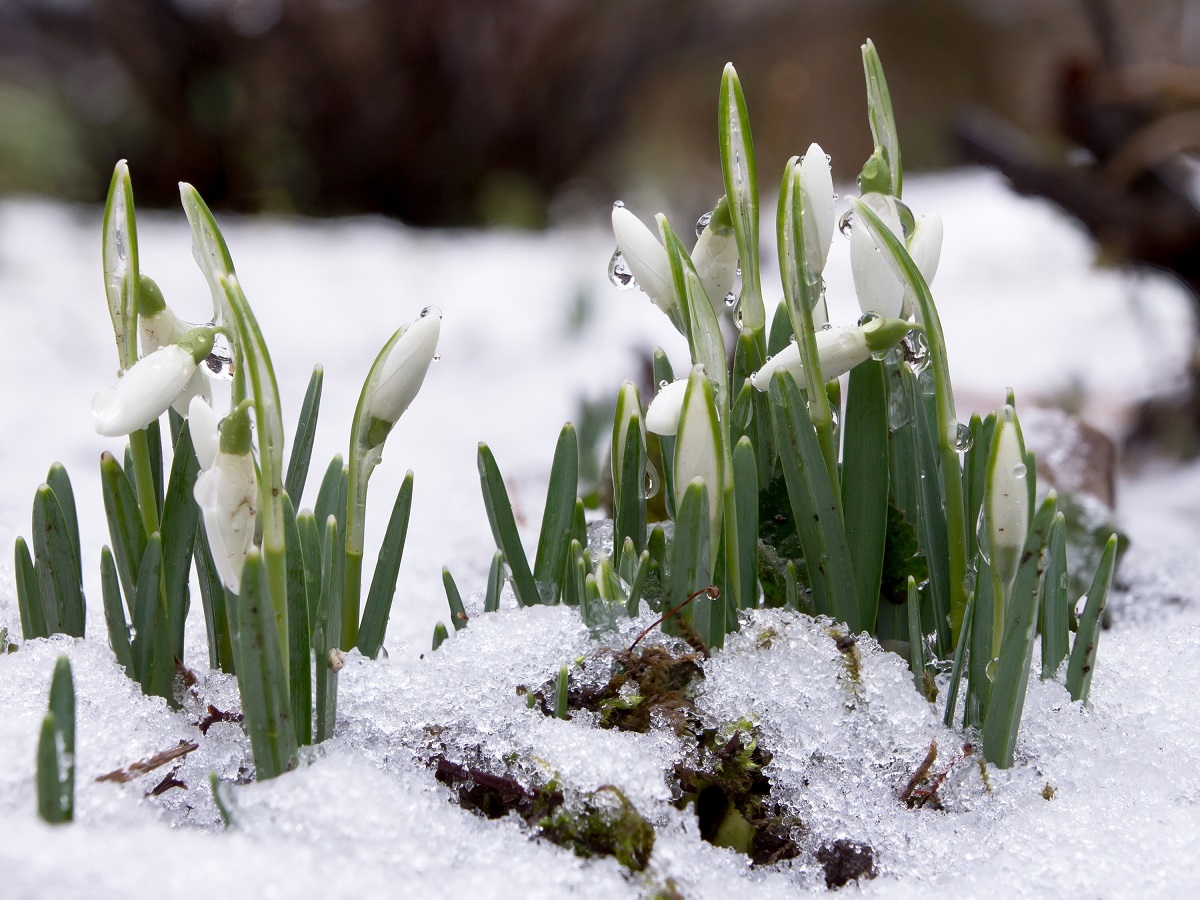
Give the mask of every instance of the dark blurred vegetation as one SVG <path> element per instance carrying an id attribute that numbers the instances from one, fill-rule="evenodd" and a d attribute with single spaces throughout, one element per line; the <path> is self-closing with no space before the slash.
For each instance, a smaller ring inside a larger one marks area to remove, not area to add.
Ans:
<path id="1" fill-rule="evenodd" d="M 325 215 L 374 211 L 426 226 L 500 222 L 533 226 L 650 184 L 682 203 L 705 209 L 716 186 L 715 105 L 720 66 L 733 59 L 743 77 L 765 174 L 817 137 L 834 158 L 836 178 L 850 179 L 869 151 L 858 45 L 874 37 L 888 69 L 909 169 L 936 168 L 955 162 L 951 123 L 963 105 L 976 103 L 1032 134 L 1052 134 L 1058 123 L 1056 86 L 1066 61 L 1104 58 L 1082 0 L 338 0 L 6 0 L 0 3 L 0 193 L 37 192 L 88 202 L 102 199 L 115 159 L 130 159 L 140 205 L 174 206 L 177 180 L 190 180 L 215 207 Z M 1131 61 L 1184 61 L 1196 54 L 1200 4 L 1183 0 L 1112 0 L 1123 52 Z"/>

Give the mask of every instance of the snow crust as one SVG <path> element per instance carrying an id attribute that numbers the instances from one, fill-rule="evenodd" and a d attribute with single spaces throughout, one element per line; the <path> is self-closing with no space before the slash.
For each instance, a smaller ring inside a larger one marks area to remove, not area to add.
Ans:
<path id="1" fill-rule="evenodd" d="M 555 437 L 581 396 L 607 394 L 636 369 L 636 352 L 663 343 L 680 369 L 687 349 L 642 294 L 618 294 L 603 278 L 612 235 L 586 229 L 537 235 L 419 233 L 373 219 L 328 223 L 222 220 L 234 259 L 273 352 L 287 418 L 296 414 L 311 364 L 326 364 L 326 390 L 312 478 L 344 444 L 360 382 L 385 337 L 431 302 L 443 309 L 442 359 L 391 439 L 372 485 L 367 545 L 377 542 L 405 468 L 416 470 L 416 499 L 384 663 L 349 654 L 341 676 L 338 734 L 281 779 L 232 787 L 234 830 L 223 831 L 207 777 L 244 781 L 252 768 L 248 741 L 235 723 L 219 721 L 200 733 L 208 709 L 237 710 L 236 682 L 207 668 L 200 619 L 190 620 L 185 662 L 198 678 L 178 711 L 137 691 L 105 647 L 95 559 L 105 535 L 95 461 L 112 442 L 90 434 L 90 395 L 113 379 L 115 362 L 99 274 L 99 210 L 13 200 L 0 205 L 0 298 L 11 384 L 0 398 L 0 626 L 19 634 L 10 541 L 29 529 L 29 500 L 53 459 L 65 462 L 77 489 L 89 600 L 88 640 L 37 639 L 0 658 L 0 894 L 15 897 L 200 896 L 643 897 L 671 882 L 685 897 L 780 896 L 826 889 L 814 850 L 842 836 L 874 847 L 880 876 L 858 887 L 867 896 L 1192 896 L 1200 883 L 1200 691 L 1194 690 L 1200 654 L 1200 466 L 1150 471 L 1121 485 L 1119 511 L 1134 543 L 1119 576 L 1116 627 L 1102 634 L 1090 708 L 1081 709 L 1058 683 L 1031 679 L 1015 768 L 984 772 L 913 688 L 905 663 L 863 638 L 856 678 L 824 624 L 778 612 L 758 612 L 706 667 L 695 703 L 712 726 L 751 718 L 774 757 L 767 771 L 777 799 L 806 824 L 800 858 L 755 871 L 741 855 L 702 842 L 694 815 L 672 807 L 667 774 L 686 748 L 666 728 L 639 735 L 601 730 L 586 714 L 561 722 L 528 708 L 517 686 L 541 687 L 565 664 L 582 678 L 576 662 L 595 647 L 574 611 L 549 607 L 476 616 L 435 653 L 427 651 L 433 621 L 447 618 L 439 568 L 448 563 L 465 593 L 483 585 L 492 550 L 474 466 L 475 441 L 489 441 L 534 539 Z M 961 416 L 974 398 L 997 403 L 1010 383 L 1023 395 L 1052 396 L 1080 385 L 1112 406 L 1177 382 L 1192 331 L 1186 300 L 1168 280 L 1091 270 L 1091 249 L 1077 228 L 1043 204 L 1011 197 L 993 176 L 970 172 L 909 182 L 915 212 L 941 211 L 947 238 L 934 288 L 948 336 Z M 577 792 L 617 784 L 658 832 L 648 872 L 630 877 L 613 859 L 588 861 L 532 837 L 514 818 L 488 822 L 456 806 L 427 763 L 438 752 L 536 781 L 552 776 Z M 55 658 L 71 656 L 78 700 L 76 823 L 51 829 L 35 816 L 33 757 Z M 207 319 L 208 291 L 192 263 L 183 215 L 139 215 L 142 263 L 183 318 Z M 939 792 L 945 810 L 909 809 L 896 797 L 935 738 L 941 751 L 935 773 L 955 761 Z M 845 241 L 835 238 L 828 288 L 835 322 L 854 317 Z M 183 742 L 199 745 L 179 761 L 123 785 L 94 779 Z M 590 298 L 591 316 L 582 334 L 568 327 L 577 296 Z M 610 639 L 619 648 L 651 620 L 647 615 Z M 188 786 L 146 797 L 168 774 Z"/>

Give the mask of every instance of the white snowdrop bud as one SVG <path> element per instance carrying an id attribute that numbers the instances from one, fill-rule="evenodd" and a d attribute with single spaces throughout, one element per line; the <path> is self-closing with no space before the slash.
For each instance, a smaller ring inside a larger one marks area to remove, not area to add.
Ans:
<path id="1" fill-rule="evenodd" d="M 834 212 L 834 192 L 829 161 L 823 149 L 813 142 L 804 155 L 798 167 L 800 178 L 805 251 L 806 261 L 810 270 L 818 274 L 823 272 L 830 250 L 835 223 Z"/>
<path id="2" fill-rule="evenodd" d="M 660 309 L 671 316 L 678 305 L 675 295 L 670 261 L 666 250 L 652 231 L 634 215 L 622 206 L 614 206 L 612 213 L 613 230 L 620 250 L 630 271 L 640 287 Z"/>
<path id="3" fill-rule="evenodd" d="M 647 408 L 645 419 L 647 430 L 658 435 L 671 436 L 676 434 L 679 426 L 679 420 L 688 383 L 688 378 L 682 378 L 668 384 L 660 389 Z"/>
<path id="4" fill-rule="evenodd" d="M 405 328 L 386 358 L 375 382 L 368 391 L 367 408 L 372 417 L 394 425 L 418 393 L 434 356 L 440 332 L 441 313 L 434 307 L 425 307 L 419 318 Z"/>

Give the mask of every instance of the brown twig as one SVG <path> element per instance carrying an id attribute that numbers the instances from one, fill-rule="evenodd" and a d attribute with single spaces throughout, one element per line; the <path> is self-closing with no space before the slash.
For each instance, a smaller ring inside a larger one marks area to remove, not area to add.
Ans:
<path id="1" fill-rule="evenodd" d="M 635 639 L 629 648 L 629 652 L 633 651 L 639 642 L 649 634 L 653 629 L 678 612 L 702 594 L 706 594 L 711 599 L 718 599 L 721 593 L 719 588 L 715 585 L 710 585 L 693 593 L 680 603 L 661 616 L 643 630 Z"/>
<path id="2" fill-rule="evenodd" d="M 908 803 L 918 785 L 928 774 L 938 755 L 938 748 L 936 739 L 932 740 L 926 755 L 921 763 L 914 772 L 898 796 L 901 802 Z"/>
<path id="3" fill-rule="evenodd" d="M 158 753 L 147 759 L 136 762 L 123 769 L 118 769 L 100 776 L 94 779 L 98 782 L 110 781 L 120 783 L 127 783 L 167 763 L 184 756 L 198 749 L 198 743 L 181 740 L 176 747 Z"/>

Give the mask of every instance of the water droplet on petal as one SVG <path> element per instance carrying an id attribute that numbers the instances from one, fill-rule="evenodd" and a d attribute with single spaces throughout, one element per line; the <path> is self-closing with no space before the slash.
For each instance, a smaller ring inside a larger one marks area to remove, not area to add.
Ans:
<path id="1" fill-rule="evenodd" d="M 667 379 L 661 379 L 658 384 L 658 388 L 660 391 L 666 388 L 669 383 Z"/>
<path id="2" fill-rule="evenodd" d="M 440 308 L 434 305 L 425 306 L 418 315 L 423 318 L 431 315 L 435 315 L 440 319 L 442 315 Z"/>
<path id="3" fill-rule="evenodd" d="M 695 226 L 695 233 L 698 239 L 712 220 L 712 212 L 710 211 L 701 215 L 697 220 Z"/>
<path id="4" fill-rule="evenodd" d="M 831 162 L 832 158 L 830 154 L 825 154 L 825 158 L 827 162 Z"/>
<path id="5" fill-rule="evenodd" d="M 620 200 L 616 200 L 612 203 L 614 208 L 624 208 L 625 204 Z"/>
<path id="6" fill-rule="evenodd" d="M 609 262 L 608 269 L 608 276 L 611 283 L 619 289 L 624 290 L 629 290 L 636 287 L 637 283 L 623 256 L 619 246 L 614 252 Z"/>
<path id="7" fill-rule="evenodd" d="M 965 453 L 972 448 L 974 439 L 970 428 L 965 423 L 958 423 L 956 433 L 954 447 L 955 451 L 959 453 Z"/>
<path id="8" fill-rule="evenodd" d="M 1024 463 L 1017 463 L 1012 470 L 1012 474 L 1015 479 L 1024 479 L 1027 473 L 1027 469 Z"/>
<path id="9" fill-rule="evenodd" d="M 826 322 L 822 323 L 819 330 L 824 331 L 832 331 L 833 327 L 832 323 Z"/>
<path id="10" fill-rule="evenodd" d="M 845 212 L 840 218 L 838 222 L 838 228 L 843 237 L 850 238 L 853 229 L 854 211 L 851 209 Z"/>
<path id="11" fill-rule="evenodd" d="M 727 307 L 733 307 L 737 303 L 737 299 L 736 295 L 732 292 L 727 292 L 724 297 L 724 302 Z"/>
<path id="12" fill-rule="evenodd" d="M 647 462 L 645 473 L 645 495 L 646 499 L 652 499 L 658 495 L 660 488 L 660 481 L 657 470 L 651 463 Z"/>
<path id="13" fill-rule="evenodd" d="M 858 327 L 862 327 L 873 321 L 881 318 L 880 314 L 873 312 L 864 312 L 859 318 L 857 322 Z"/>

